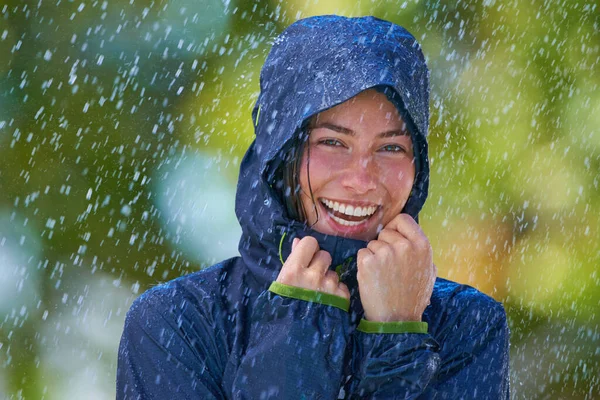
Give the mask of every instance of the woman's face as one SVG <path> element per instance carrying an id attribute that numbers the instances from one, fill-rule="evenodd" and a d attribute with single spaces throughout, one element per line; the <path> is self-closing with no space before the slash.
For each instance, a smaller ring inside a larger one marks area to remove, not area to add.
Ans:
<path id="1" fill-rule="evenodd" d="M 307 223 L 318 232 L 367 241 L 375 239 L 379 231 L 402 210 L 411 192 L 415 173 L 413 149 L 410 135 L 396 108 L 383 93 L 370 89 L 343 103 L 317 115 L 310 124 L 309 149 L 304 149 L 300 173 L 301 201 L 307 216 Z M 310 172 L 310 187 L 307 173 Z M 310 194 L 312 189 L 314 204 Z"/>

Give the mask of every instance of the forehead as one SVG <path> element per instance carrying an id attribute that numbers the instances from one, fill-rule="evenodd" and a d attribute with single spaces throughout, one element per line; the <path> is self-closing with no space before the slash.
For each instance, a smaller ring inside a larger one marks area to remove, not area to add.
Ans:
<path id="1" fill-rule="evenodd" d="M 403 121 L 395 105 L 388 99 L 386 95 L 374 89 L 369 89 L 362 92 L 346 101 L 316 115 L 313 119 L 315 122 L 320 121 L 337 120 L 349 123 L 372 123 L 376 122 L 388 124 L 392 123 L 397 124 Z"/>
<path id="2" fill-rule="evenodd" d="M 371 133 L 389 131 L 397 131 L 396 135 L 404 135 L 408 134 L 406 126 L 395 105 L 389 100 L 385 94 L 374 89 L 370 89 L 360 93 L 348 100 L 318 114 L 311 119 L 310 124 L 313 127 L 325 127 L 333 125 L 340 127 L 349 132 L 366 132 Z"/>

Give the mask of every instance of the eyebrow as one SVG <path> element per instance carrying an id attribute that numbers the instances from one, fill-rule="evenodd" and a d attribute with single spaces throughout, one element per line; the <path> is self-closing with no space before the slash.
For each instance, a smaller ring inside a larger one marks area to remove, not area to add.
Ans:
<path id="1" fill-rule="evenodd" d="M 356 133 L 352 130 L 348 128 L 342 126 L 327 122 L 320 122 L 310 128 L 312 129 L 318 129 L 323 128 L 331 130 L 340 133 L 352 136 L 355 136 Z M 410 133 L 405 129 L 399 129 L 395 130 L 391 130 L 382 132 L 376 135 L 381 138 L 386 138 L 400 136 L 410 136 Z"/>

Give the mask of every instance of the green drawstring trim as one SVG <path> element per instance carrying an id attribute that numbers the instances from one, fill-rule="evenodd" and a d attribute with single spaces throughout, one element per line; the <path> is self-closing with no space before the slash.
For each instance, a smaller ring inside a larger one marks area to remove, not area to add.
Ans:
<path id="1" fill-rule="evenodd" d="M 261 108 L 260 104 L 257 112 L 255 123 L 255 126 L 259 125 L 258 124 Z"/>
<path id="2" fill-rule="evenodd" d="M 353 257 L 348 257 L 347 259 L 337 266 L 336 265 L 335 271 L 340 279 L 341 279 L 342 275 L 343 274 L 347 271 L 348 267 L 349 264 L 353 261 Z"/>
<path id="3" fill-rule="evenodd" d="M 279 245 L 279 258 L 283 266 L 284 262 L 282 255 L 282 249 L 284 238 L 286 237 L 287 233 L 288 232 L 284 232 L 284 233 L 281 238 Z"/>

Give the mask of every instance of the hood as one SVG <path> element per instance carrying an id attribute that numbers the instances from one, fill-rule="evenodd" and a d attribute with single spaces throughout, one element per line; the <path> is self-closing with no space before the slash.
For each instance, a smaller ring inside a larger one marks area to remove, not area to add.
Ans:
<path id="1" fill-rule="evenodd" d="M 252 113 L 255 126 L 255 139 L 249 148 L 241 164 L 236 197 L 236 213 L 243 232 L 239 250 L 252 272 L 268 281 L 275 280 L 283 261 L 291 251 L 291 242 L 294 237 L 313 236 L 319 241 L 321 247 L 332 255 L 334 268 L 367 244 L 361 241 L 321 234 L 298 222 L 289 219 L 280 194 L 274 188 L 274 174 L 294 140 L 300 136 L 311 116 L 346 101 L 364 90 L 375 88 L 384 92 L 396 106 L 411 132 L 415 157 L 416 176 L 412 191 L 403 211 L 416 218 L 427 197 L 429 172 L 426 140 L 429 116 L 429 73 L 420 47 L 415 38 L 402 27 L 373 17 L 350 18 L 335 16 L 318 16 L 297 21 L 277 37 L 262 69 L 260 79 L 260 94 Z"/>

